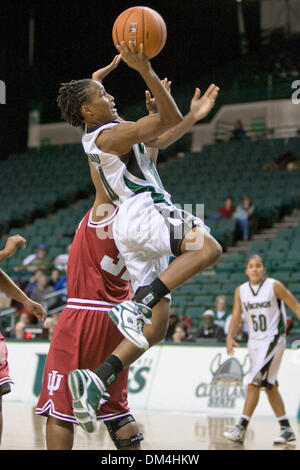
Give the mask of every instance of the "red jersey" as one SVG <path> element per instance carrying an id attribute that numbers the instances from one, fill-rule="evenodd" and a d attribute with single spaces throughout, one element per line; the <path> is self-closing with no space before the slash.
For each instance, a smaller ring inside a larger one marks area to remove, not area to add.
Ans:
<path id="1" fill-rule="evenodd" d="M 83 302 L 78 302 L 78 299 L 83 300 L 96 301 L 95 304 L 102 304 L 108 303 L 109 305 L 122 302 L 130 297 L 130 292 L 129 275 L 127 271 L 123 260 L 114 242 L 112 227 L 117 211 L 117 208 L 112 215 L 104 221 L 97 223 L 92 221 L 92 209 L 90 209 L 78 226 L 69 254 L 67 272 L 67 281 L 68 303 L 83 304 Z"/>

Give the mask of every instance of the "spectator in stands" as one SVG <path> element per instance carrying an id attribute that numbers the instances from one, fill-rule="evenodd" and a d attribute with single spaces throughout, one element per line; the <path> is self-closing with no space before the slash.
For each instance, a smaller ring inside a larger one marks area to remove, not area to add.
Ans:
<path id="1" fill-rule="evenodd" d="M 34 272 L 38 269 L 44 270 L 43 271 L 47 274 L 49 274 L 53 265 L 53 264 L 49 257 L 48 256 L 48 250 L 47 245 L 43 244 L 40 244 L 37 249 L 36 256 L 32 259 L 25 265 L 23 264 L 14 268 L 15 271 L 23 271 L 25 270 L 29 272 Z"/>
<path id="2" fill-rule="evenodd" d="M 31 318 L 29 314 L 25 312 L 22 312 L 19 319 L 15 326 L 15 333 L 16 339 L 24 339 L 24 336 L 25 330 L 31 323 Z"/>
<path id="3" fill-rule="evenodd" d="M 10 307 L 12 303 L 12 299 L 4 293 L 5 292 L 0 291 L 0 310 L 3 309 L 9 308 Z M 1 321 L 0 323 L 1 325 Z"/>
<path id="4" fill-rule="evenodd" d="M 247 342 L 248 340 L 248 328 L 246 323 L 243 318 L 243 316 L 241 316 L 239 325 L 238 330 L 234 338 L 235 341 L 242 342 Z M 225 324 L 224 330 L 226 335 L 228 334 L 229 326 L 231 321 L 232 315 L 232 314 L 227 317 Z"/>
<path id="5" fill-rule="evenodd" d="M 291 162 L 287 164 L 287 170 L 290 171 L 299 170 L 300 168 L 300 159 L 296 159 L 298 160 Z"/>
<path id="6" fill-rule="evenodd" d="M 283 170 L 287 169 L 292 170 L 297 168 L 299 163 L 300 163 L 300 160 L 298 160 L 296 155 L 289 151 L 287 151 L 276 159 L 270 161 L 265 164 L 263 169 L 268 170 Z"/>
<path id="7" fill-rule="evenodd" d="M 172 336 L 172 338 L 175 343 L 186 342 L 192 342 L 196 341 L 194 336 L 189 334 L 187 324 L 184 322 L 178 322 L 175 328 L 175 330 Z"/>
<path id="8" fill-rule="evenodd" d="M 44 273 L 45 272 L 41 269 L 37 269 L 33 274 L 29 280 L 29 282 L 25 285 L 25 289 L 24 289 L 27 295 L 30 297 L 34 289 L 36 289 L 38 286 L 38 281 L 39 277 L 43 275 Z"/>
<path id="9" fill-rule="evenodd" d="M 59 270 L 55 268 L 55 269 L 52 270 L 51 273 L 49 284 L 50 285 L 55 289 L 56 284 L 60 281 L 61 275 Z"/>
<path id="10" fill-rule="evenodd" d="M 243 127 L 243 124 L 241 120 L 237 120 L 234 127 L 232 131 L 232 140 L 241 140 L 246 137 L 246 133 Z"/>
<path id="11" fill-rule="evenodd" d="M 233 203 L 233 199 L 232 196 L 229 195 L 225 200 L 224 205 L 218 209 L 218 214 L 220 214 L 221 218 L 228 219 L 230 219 L 231 218 L 233 213 L 235 212 L 236 208 Z"/>
<path id="12" fill-rule="evenodd" d="M 216 214 L 214 214 L 208 218 L 212 220 L 224 218 L 225 219 L 229 219 L 231 218 L 233 213 L 235 212 L 236 208 L 233 203 L 233 198 L 229 194 L 225 200 L 224 205 L 220 207 L 219 208 Z"/>
<path id="13" fill-rule="evenodd" d="M 48 317 L 47 317 L 43 325 L 44 329 L 48 330 L 48 339 L 51 341 L 55 328 L 56 325 L 59 317 L 59 313 L 56 313 L 52 315 Z"/>
<path id="14" fill-rule="evenodd" d="M 54 307 L 57 303 L 57 298 L 55 297 L 45 300 L 44 297 L 49 294 L 53 293 L 54 291 L 53 287 L 49 285 L 48 277 L 44 274 L 39 277 L 38 282 L 38 288 L 34 289 L 31 295 L 31 299 L 43 305 L 44 305 L 48 306 L 46 310 Z"/>
<path id="15" fill-rule="evenodd" d="M 66 292 L 61 294 L 57 299 L 57 301 L 61 303 L 66 303 L 67 300 L 67 277 L 65 273 L 62 277 L 60 272 L 58 271 L 60 277 L 59 278 L 57 282 L 55 283 L 54 288 L 55 291 L 59 291 L 63 289 L 66 291 Z"/>
<path id="16" fill-rule="evenodd" d="M 173 308 L 171 308 L 169 318 L 169 324 L 165 339 L 167 341 L 172 341 L 173 338 L 172 337 L 175 331 L 175 328 L 176 326 L 179 322 L 179 318 L 177 313 L 175 309 Z"/>
<path id="17" fill-rule="evenodd" d="M 215 302 L 216 309 L 214 313 L 214 324 L 215 324 L 224 329 L 226 321 L 230 313 L 227 309 L 227 301 L 226 296 L 222 295 L 218 295 L 216 299 L 216 304 Z"/>
<path id="18" fill-rule="evenodd" d="M 67 266 L 69 254 L 71 246 L 71 244 L 69 244 L 67 248 L 67 253 L 64 253 L 59 255 L 55 258 L 54 263 L 55 268 L 59 270 L 59 271 L 66 272 L 67 270 Z"/>
<path id="19" fill-rule="evenodd" d="M 207 310 L 203 313 L 202 320 L 203 324 L 198 332 L 197 331 L 196 337 L 197 339 L 210 338 L 217 339 L 215 340 L 219 341 L 225 340 L 225 334 L 223 328 L 214 323 L 214 314 L 213 310 Z"/>
<path id="20" fill-rule="evenodd" d="M 242 232 L 244 240 L 248 240 L 250 236 L 250 225 L 251 217 L 254 212 L 255 208 L 255 206 L 252 202 L 250 196 L 246 195 L 242 198 L 242 203 L 238 206 L 236 210 L 233 214 L 233 219 L 234 217 L 237 221 L 237 225 L 238 229 Z"/>

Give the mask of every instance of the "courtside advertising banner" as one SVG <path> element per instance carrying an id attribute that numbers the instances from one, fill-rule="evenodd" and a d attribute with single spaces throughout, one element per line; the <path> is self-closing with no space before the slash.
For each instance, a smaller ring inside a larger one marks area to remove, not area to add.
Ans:
<path id="1" fill-rule="evenodd" d="M 246 394 L 247 378 L 251 365 L 247 348 L 236 348 L 234 356 L 228 356 L 224 346 L 219 347 L 191 345 L 157 345 L 152 348 L 142 355 L 140 359 L 130 366 L 128 387 L 129 391 L 129 404 L 132 410 L 139 409 L 194 413 L 202 413 L 221 416 L 241 414 Z M 6 400 L 36 403 L 41 389 L 44 367 L 50 343 L 29 343 L 7 342 L 9 358 L 10 375 L 14 382 L 11 393 L 3 398 Z M 300 358 L 299 349 L 286 349 L 283 357 L 278 376 L 279 388 L 285 402 L 287 414 L 292 417 L 296 417 L 299 409 L 300 397 Z M 273 416 L 273 412 L 266 397 L 266 393 L 262 390 L 260 400 L 255 414 Z M 61 384 L 58 374 L 53 373 L 48 379 L 48 389 L 53 394 L 58 390 Z"/>

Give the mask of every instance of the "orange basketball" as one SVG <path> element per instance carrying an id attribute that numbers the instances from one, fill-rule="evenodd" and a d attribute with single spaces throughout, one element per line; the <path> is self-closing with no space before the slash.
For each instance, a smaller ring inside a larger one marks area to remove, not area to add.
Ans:
<path id="1" fill-rule="evenodd" d="M 139 51 L 139 47 L 142 42 L 144 45 L 144 55 L 149 59 L 156 57 L 163 48 L 165 44 L 167 36 L 167 29 L 164 20 L 160 14 L 154 10 L 148 7 L 136 6 L 138 7 L 131 7 L 120 14 L 115 21 L 113 26 L 112 35 L 114 44 L 118 46 L 124 40 L 128 46 L 130 39 L 136 44 L 136 50 Z"/>

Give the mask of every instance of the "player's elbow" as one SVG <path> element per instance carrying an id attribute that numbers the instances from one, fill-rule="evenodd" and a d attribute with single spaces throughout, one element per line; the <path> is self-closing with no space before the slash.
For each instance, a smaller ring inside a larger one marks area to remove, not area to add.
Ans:
<path id="1" fill-rule="evenodd" d="M 169 142 L 167 141 L 159 141 L 158 144 L 157 148 L 160 150 L 164 150 L 165 149 L 169 146 Z"/>

